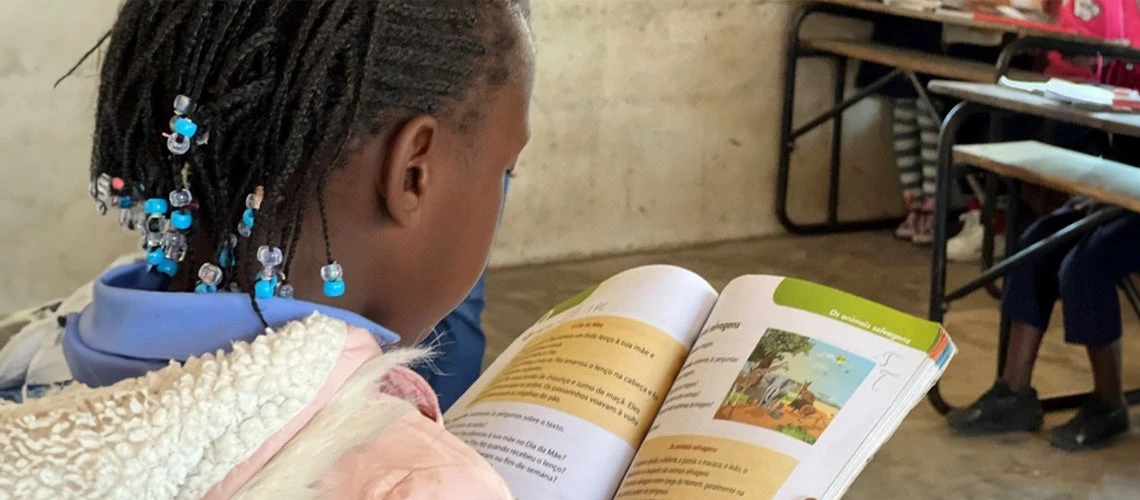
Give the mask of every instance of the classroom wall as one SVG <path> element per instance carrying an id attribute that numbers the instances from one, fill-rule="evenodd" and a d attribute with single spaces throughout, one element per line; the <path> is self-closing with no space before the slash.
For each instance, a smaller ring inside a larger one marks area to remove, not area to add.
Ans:
<path id="1" fill-rule="evenodd" d="M 752 0 L 534 0 L 533 5 L 539 69 L 532 112 L 533 140 L 520 163 L 492 260 L 494 266 L 524 264 L 781 233 L 772 210 L 781 99 L 784 37 L 794 4 Z M 98 219 L 85 192 L 96 69 L 93 61 L 82 66 L 76 76 L 53 91 L 52 83 L 108 28 L 119 0 L 6 0 L 0 3 L 0 216 L 0 312 L 64 294 L 99 272 L 114 256 L 134 248 L 136 236 L 121 232 L 110 218 Z M 897 187 L 892 174 L 885 127 L 877 103 L 864 103 L 847 116 L 842 213 L 858 217 L 896 211 Z M 797 153 L 793 213 L 805 219 L 822 217 L 827 187 L 819 178 L 826 172 L 828 127 L 802 139 Z M 832 72 L 822 61 L 801 65 L 797 111 L 801 119 L 822 109 L 830 96 Z M 823 22 L 807 32 L 831 36 L 849 29 Z"/>

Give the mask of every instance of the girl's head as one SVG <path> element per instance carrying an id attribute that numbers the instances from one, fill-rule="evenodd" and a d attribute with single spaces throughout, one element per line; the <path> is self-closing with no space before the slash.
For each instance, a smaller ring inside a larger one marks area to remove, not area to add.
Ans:
<path id="1" fill-rule="evenodd" d="M 225 274 L 218 288 L 254 294 L 262 264 L 256 259 L 259 247 L 281 248 L 283 260 L 274 270 L 277 293 L 290 284 L 297 299 L 327 303 L 358 312 L 409 337 L 425 332 L 464 298 L 485 265 L 502 202 L 503 184 L 528 138 L 527 114 L 534 61 L 525 0 L 296 0 L 171 2 L 154 0 L 126 0 L 111 33 L 101 73 L 91 175 L 122 179 L 122 194 L 140 206 L 143 199 L 166 199 L 174 191 L 189 189 L 195 202 L 185 210 L 194 219 L 189 230 L 162 229 L 185 236 L 189 249 L 171 279 L 171 291 L 194 291 L 202 264 L 218 265 Z M 178 95 L 188 96 L 193 105 L 184 115 L 198 126 L 186 154 L 175 154 L 168 144 Z M 327 296 L 320 269 L 332 261 L 343 265 L 344 296 Z M 229 247 L 246 214 L 248 194 L 264 192 L 249 237 L 236 237 L 236 248 Z M 153 230 L 167 222 L 148 222 L 136 207 L 134 223 Z"/>

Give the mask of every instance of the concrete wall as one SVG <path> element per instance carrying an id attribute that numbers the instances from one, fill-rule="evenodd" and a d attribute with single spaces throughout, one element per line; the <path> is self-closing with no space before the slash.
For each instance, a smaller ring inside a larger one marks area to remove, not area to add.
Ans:
<path id="1" fill-rule="evenodd" d="M 780 233 L 772 210 L 782 87 L 783 42 L 793 3 L 743 0 L 534 0 L 534 25 L 539 41 L 539 74 L 533 110 L 534 140 L 522 160 L 493 259 L 494 265 L 510 265 Z M 51 85 L 109 25 L 119 0 L 3 0 L 0 7 L 0 211 L 0 312 L 66 293 L 95 274 L 115 256 L 134 247 L 135 236 L 122 233 L 111 219 L 98 219 L 85 193 L 96 63 L 85 63 L 78 75 L 53 91 Z M 888 213 L 897 209 L 897 192 L 877 103 L 865 103 L 847 116 L 842 213 L 855 217 Z M 803 219 L 822 217 L 827 186 L 820 178 L 826 171 L 828 127 L 801 140 L 792 198 L 794 214 Z M 800 120 L 823 109 L 830 96 L 832 71 L 820 61 L 801 64 L 797 110 Z M 808 31 L 828 36 L 840 30 L 826 23 Z"/>

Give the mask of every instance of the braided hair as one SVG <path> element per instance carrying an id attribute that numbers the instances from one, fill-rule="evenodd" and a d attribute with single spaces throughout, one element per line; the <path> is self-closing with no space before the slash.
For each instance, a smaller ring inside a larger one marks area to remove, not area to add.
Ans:
<path id="1" fill-rule="evenodd" d="M 284 272 L 288 273 L 310 197 L 318 202 L 327 257 L 332 260 L 323 192 L 326 179 L 364 140 L 419 114 L 431 114 L 462 129 L 478 116 L 471 103 L 482 90 L 505 84 L 515 72 L 512 55 L 519 42 L 511 21 L 522 0 L 218 0 L 208 1 L 126 0 L 109 35 L 99 86 L 91 170 L 92 179 L 105 174 L 142 188 L 144 196 L 164 197 L 187 178 L 199 203 L 196 219 L 202 222 L 192 236 L 186 271 L 213 259 L 225 248 L 245 208 L 245 197 L 260 185 L 265 189 L 251 243 L 243 245 L 226 275 L 247 291 L 254 273 L 253 252 L 259 243 L 285 249 Z M 209 142 L 173 159 L 161 134 L 170 119 L 171 101 L 181 93 L 197 104 L 193 119 L 201 125 Z M 193 249 L 209 249 L 207 256 Z"/>

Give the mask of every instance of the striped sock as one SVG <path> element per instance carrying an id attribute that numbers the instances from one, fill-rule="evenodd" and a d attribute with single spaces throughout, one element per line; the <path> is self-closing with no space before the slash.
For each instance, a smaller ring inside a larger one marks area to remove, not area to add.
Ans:
<path id="1" fill-rule="evenodd" d="M 917 122 L 920 133 L 921 179 L 922 193 L 924 197 L 933 199 L 936 189 L 938 169 L 938 153 L 940 125 L 926 104 L 920 103 L 917 115 Z"/>
<path id="2" fill-rule="evenodd" d="M 923 189 L 923 179 L 920 158 L 920 142 L 916 103 L 916 99 L 893 99 L 893 147 L 904 199 L 908 204 L 921 197 Z"/>

